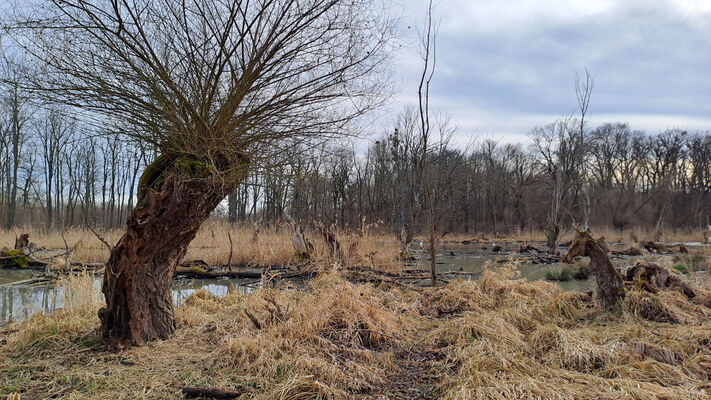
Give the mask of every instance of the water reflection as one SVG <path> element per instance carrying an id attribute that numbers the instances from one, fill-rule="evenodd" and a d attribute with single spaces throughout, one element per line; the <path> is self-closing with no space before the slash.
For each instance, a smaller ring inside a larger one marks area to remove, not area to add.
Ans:
<path id="1" fill-rule="evenodd" d="M 10 282 L 16 282 L 31 278 L 32 273 L 27 271 L 16 271 L 0 270 L 0 282 L 5 286 L 0 286 L 0 325 L 16 320 L 24 320 L 39 312 L 52 312 L 62 308 L 65 296 L 65 287 L 48 283 L 36 285 L 5 285 Z M 180 305 L 193 293 L 203 288 L 217 296 L 224 296 L 233 291 L 245 294 L 252 291 L 256 288 L 254 280 L 212 280 L 184 279 L 173 282 L 173 304 Z M 96 279 L 94 283 L 96 295 L 100 297 L 101 279 Z"/>

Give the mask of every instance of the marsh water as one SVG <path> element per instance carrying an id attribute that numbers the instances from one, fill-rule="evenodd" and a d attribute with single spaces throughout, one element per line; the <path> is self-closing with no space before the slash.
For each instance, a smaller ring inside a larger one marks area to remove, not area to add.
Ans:
<path id="1" fill-rule="evenodd" d="M 10 321 L 24 319 L 38 312 L 50 312 L 62 308 L 65 288 L 51 283 L 28 285 L 12 283 L 32 278 L 34 271 L 20 270 L 0 270 L 0 326 Z M 501 266 L 518 249 L 519 243 L 503 244 L 504 248 L 498 252 L 491 251 L 491 242 L 488 246 L 480 244 L 442 243 L 438 246 L 437 259 L 437 272 L 470 272 L 463 277 L 476 278 L 482 271 L 485 265 L 493 267 Z M 252 279 L 226 279 L 222 280 L 210 279 L 180 279 L 173 282 L 173 298 L 176 305 L 182 304 L 191 294 L 202 288 L 218 296 L 223 296 L 232 291 L 247 293 L 255 289 L 258 282 Z M 554 264 L 538 264 L 524 263 L 517 266 L 521 277 L 530 281 L 546 279 L 547 272 L 563 269 L 564 265 Z M 595 280 L 591 277 L 584 280 L 573 280 L 556 283 L 566 290 L 584 291 L 594 289 Z M 425 247 L 415 242 L 409 250 L 418 257 L 413 266 L 427 269 L 429 262 Z M 611 259 L 615 265 L 633 264 L 639 258 L 660 257 L 648 255 L 643 257 L 620 257 Z M 95 283 L 97 296 L 100 296 L 100 278 Z M 612 244 L 610 248 L 622 248 L 623 244 Z"/>
<path id="2" fill-rule="evenodd" d="M 32 278 L 34 272 L 23 270 L 0 270 L 0 326 L 14 320 L 23 320 L 38 312 L 51 312 L 63 307 L 65 290 L 63 286 L 52 283 L 46 283 L 26 285 L 20 284 L 10 284 Z M 174 281 L 172 289 L 174 304 L 180 305 L 193 293 L 203 288 L 209 292 L 218 296 L 223 296 L 233 291 L 238 291 L 243 294 L 255 290 L 254 279 L 179 279 Z M 97 278 L 94 282 L 97 296 L 100 296 L 101 279 Z"/>

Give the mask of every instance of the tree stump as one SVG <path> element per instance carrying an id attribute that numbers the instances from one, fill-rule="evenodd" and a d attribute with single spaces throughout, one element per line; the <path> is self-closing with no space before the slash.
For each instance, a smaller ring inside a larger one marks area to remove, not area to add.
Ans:
<path id="1" fill-rule="evenodd" d="M 310 260 L 313 254 L 314 249 L 313 245 L 306 236 L 302 227 L 288 215 L 285 216 L 287 226 L 289 227 L 292 239 L 294 249 L 297 256 L 305 259 L 306 260 Z"/>
<path id="2" fill-rule="evenodd" d="M 595 241 L 589 232 L 584 232 L 578 231 L 577 236 L 570 249 L 563 260 L 567 263 L 572 263 L 575 256 L 586 256 L 590 257 L 590 265 L 596 280 L 597 285 L 596 292 L 596 297 L 602 306 L 609 309 L 614 307 L 625 298 L 625 286 L 622 277 L 612 264 L 608 256 L 608 249 L 603 237 Z"/>

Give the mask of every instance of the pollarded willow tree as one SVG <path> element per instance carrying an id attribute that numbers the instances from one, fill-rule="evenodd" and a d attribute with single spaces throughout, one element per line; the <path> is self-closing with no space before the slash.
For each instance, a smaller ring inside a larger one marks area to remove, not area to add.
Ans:
<path id="1" fill-rule="evenodd" d="M 99 311 L 104 339 L 136 345 L 158 338 L 164 339 L 174 335 L 175 325 L 170 285 L 173 273 L 201 224 L 221 201 L 242 182 L 251 164 L 269 160 L 275 153 L 306 142 L 328 139 L 341 133 L 351 120 L 371 108 L 381 97 L 392 29 L 390 20 L 374 0 L 45 0 L 36 5 L 8 32 L 43 69 L 35 84 L 54 101 L 61 101 L 94 113 L 98 122 L 127 127 L 119 133 L 156 147 L 161 155 L 144 171 L 138 186 L 138 203 L 128 218 L 126 232 L 112 250 L 102 287 L 107 305 Z"/>

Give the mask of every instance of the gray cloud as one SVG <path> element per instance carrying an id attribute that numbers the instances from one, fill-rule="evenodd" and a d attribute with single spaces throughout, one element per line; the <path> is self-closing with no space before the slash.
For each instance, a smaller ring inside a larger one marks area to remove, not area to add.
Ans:
<path id="1" fill-rule="evenodd" d="M 641 1 L 637 0 L 617 1 L 485 1 L 441 0 L 435 12 L 441 21 L 437 47 L 437 72 L 432 89 L 432 103 L 440 110 L 451 113 L 459 122 L 464 133 L 474 131 L 503 135 L 512 140 L 519 139 L 534 126 L 554 119 L 575 109 L 574 76 L 587 67 L 596 78 L 590 110 L 592 121 L 625 120 L 637 124 L 634 128 L 654 130 L 685 125 L 693 129 L 711 129 L 711 2 L 692 0 Z M 399 98 L 402 103 L 414 102 L 420 61 L 417 57 L 414 28 L 406 33 L 404 49 L 398 56 L 397 62 L 406 84 Z M 426 5 L 425 0 L 403 0 L 404 25 L 417 26 L 422 21 Z"/>

